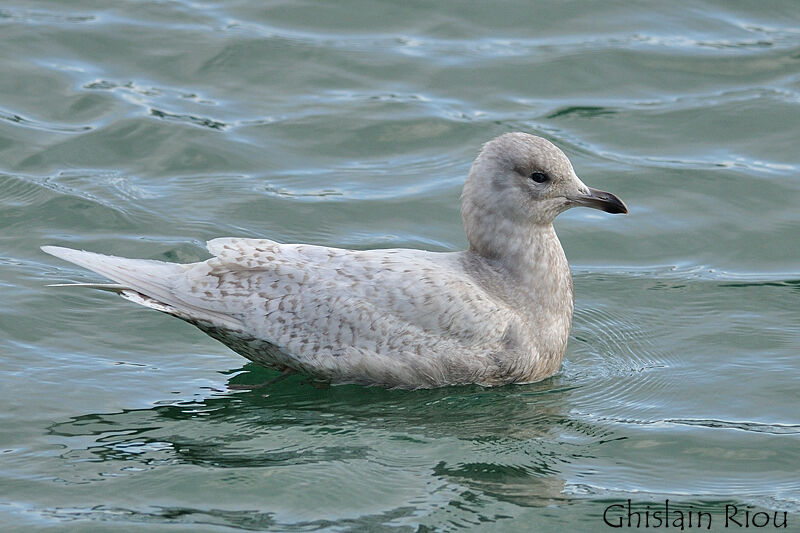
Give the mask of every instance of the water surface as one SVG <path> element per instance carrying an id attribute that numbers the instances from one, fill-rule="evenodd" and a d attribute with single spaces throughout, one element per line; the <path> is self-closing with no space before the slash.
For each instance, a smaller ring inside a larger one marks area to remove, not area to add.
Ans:
<path id="1" fill-rule="evenodd" d="M 800 122 L 800 10 L 793 1 L 643 3 L 613 2 L 336 2 L 11 0 L 0 6 L 0 331 L 0 514 L 7 530 L 43 529 L 129 531 L 135 526 L 171 531 L 286 530 L 604 530 L 603 509 L 631 498 L 636 509 L 671 505 L 713 513 L 713 529 L 723 530 L 725 506 L 788 514 L 788 530 L 800 531 L 800 361 L 800 295 L 797 126 Z M 626 218 L 580 209 L 562 215 L 556 225 L 575 275 L 576 313 L 566 361 L 559 375 L 537 384 L 490 389 L 467 387 L 405 393 L 355 387 L 314 388 L 298 376 L 261 391 L 230 392 L 227 383 L 254 383 L 273 377 L 184 323 L 103 293 L 46 289 L 46 283 L 100 279 L 38 251 L 41 244 L 57 244 L 116 254 L 185 262 L 206 258 L 203 241 L 220 236 L 248 236 L 353 248 L 409 247 L 448 251 L 465 247 L 459 214 L 460 185 L 482 141 L 515 129 L 544 135 L 563 148 L 586 184 L 617 193 L 632 210 Z"/>

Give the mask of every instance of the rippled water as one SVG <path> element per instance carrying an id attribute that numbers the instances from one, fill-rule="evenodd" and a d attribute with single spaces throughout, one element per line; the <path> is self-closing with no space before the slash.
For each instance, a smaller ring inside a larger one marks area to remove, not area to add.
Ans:
<path id="1" fill-rule="evenodd" d="M 457 3 L 190 1 L 8 1 L 0 4 L 0 331 L 0 514 L 7 530 L 52 527 L 129 532 L 134 525 L 174 531 L 277 530 L 609 530 L 601 518 L 606 507 L 631 499 L 635 510 L 664 506 L 708 511 L 722 531 L 726 504 L 753 511 L 788 512 L 788 530 L 800 531 L 800 361 L 800 292 L 799 239 L 800 10 L 795 2 L 461 2 Z M 124 255 L 182 261 L 204 259 L 203 241 L 218 236 L 259 236 L 345 247 L 413 247 L 454 251 L 466 245 L 457 208 L 461 182 L 481 143 L 511 129 L 543 134 L 565 149 L 585 183 L 620 194 L 632 211 L 627 218 L 574 209 L 556 223 L 575 276 L 576 314 L 566 362 L 559 375 L 538 384 L 490 389 L 468 387 L 404 393 L 348 386 L 318 389 L 295 377 L 261 391 L 231 392 L 226 384 L 263 382 L 274 374 L 250 364 L 186 324 L 105 294 L 44 288 L 47 283 L 100 278 L 40 253 L 40 244 L 59 244 Z"/>

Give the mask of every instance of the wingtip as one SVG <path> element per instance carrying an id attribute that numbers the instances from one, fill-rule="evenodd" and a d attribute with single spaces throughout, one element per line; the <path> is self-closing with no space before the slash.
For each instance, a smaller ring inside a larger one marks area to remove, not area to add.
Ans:
<path id="1" fill-rule="evenodd" d="M 55 256 L 59 256 L 65 252 L 71 252 L 76 250 L 59 246 L 49 245 L 40 246 L 40 249 L 47 254 Z"/>
<path id="2" fill-rule="evenodd" d="M 87 252 L 65 247 L 49 245 L 45 245 L 40 247 L 42 251 L 48 254 L 70 262 L 74 262 L 72 259 Z"/>

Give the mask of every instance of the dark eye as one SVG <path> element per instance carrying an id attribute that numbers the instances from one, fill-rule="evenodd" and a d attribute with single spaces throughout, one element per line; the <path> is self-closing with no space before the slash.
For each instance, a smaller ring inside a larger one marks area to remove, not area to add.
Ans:
<path id="1" fill-rule="evenodd" d="M 543 183 L 549 181 L 550 177 L 546 174 L 541 172 L 533 172 L 529 177 L 530 177 L 530 179 L 537 183 Z"/>

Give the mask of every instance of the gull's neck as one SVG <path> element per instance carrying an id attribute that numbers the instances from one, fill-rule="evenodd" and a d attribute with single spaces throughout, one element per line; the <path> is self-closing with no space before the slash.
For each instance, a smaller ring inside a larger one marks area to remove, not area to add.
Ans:
<path id="1" fill-rule="evenodd" d="M 472 235 L 470 251 L 479 256 L 503 275 L 517 293 L 515 298 L 525 302 L 526 307 L 535 306 L 538 310 L 544 307 L 556 310 L 562 310 L 571 316 L 573 295 L 571 275 L 565 254 L 552 224 L 535 225 L 523 228 L 508 221 L 503 221 L 489 228 L 485 227 L 480 235 Z"/>

